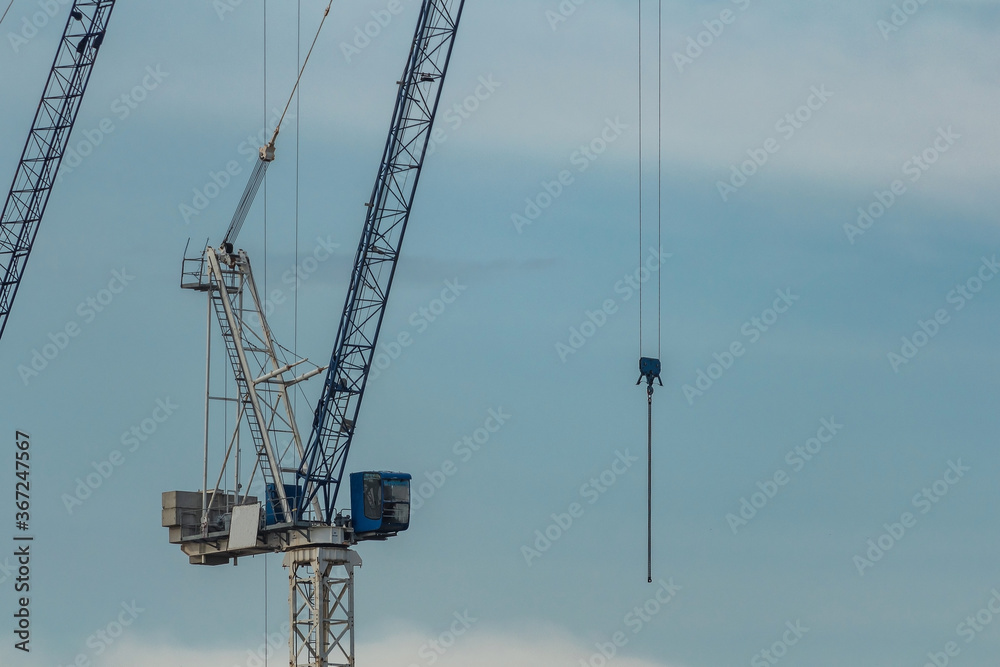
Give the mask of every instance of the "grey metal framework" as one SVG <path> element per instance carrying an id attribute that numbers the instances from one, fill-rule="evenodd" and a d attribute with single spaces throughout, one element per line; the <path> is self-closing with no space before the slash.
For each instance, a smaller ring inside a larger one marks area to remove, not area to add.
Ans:
<path id="1" fill-rule="evenodd" d="M 329 368 L 317 368 L 289 381 L 282 376 L 294 366 L 279 359 L 245 251 L 233 252 L 232 243 L 267 165 L 265 149 L 225 240 L 217 250 L 208 246 L 202 256 L 185 260 L 181 287 L 209 293 L 209 311 L 219 322 L 239 396 L 236 400 L 237 422 L 222 464 L 224 472 L 235 444 L 237 477 L 232 495 L 207 477 L 209 433 L 207 408 L 203 491 L 170 492 L 163 495 L 163 524 L 170 529 L 171 538 L 195 564 L 218 565 L 240 556 L 281 551 L 289 571 L 290 637 L 290 667 L 354 667 L 354 570 L 362 562 L 350 547 L 359 541 L 350 523 L 336 513 L 335 506 L 358 413 L 450 59 L 465 0 L 422 0 L 418 24 L 398 91 L 390 130 L 371 197 Z M 285 388 L 322 371 L 327 371 L 309 439 L 302 448 Z M 267 505 L 263 517 L 256 498 L 240 497 L 238 433 L 245 416 L 256 450 L 255 469 L 262 469 Z M 282 464 L 296 453 L 297 468 Z M 210 400 L 210 370 L 206 376 L 206 401 Z M 284 484 L 293 473 L 294 484 Z"/>
<path id="2" fill-rule="evenodd" d="M 423 163 L 465 0 L 424 0 L 412 46 L 399 87 L 392 121 L 377 178 L 369 203 L 367 215 L 327 375 L 314 416 L 312 430 L 297 478 L 298 486 L 305 490 L 305 500 L 298 509 L 296 519 L 333 523 L 336 511 L 335 507 L 367 379 Z M 310 516 L 313 498 L 319 498 L 323 516 Z"/>
<path id="3" fill-rule="evenodd" d="M 232 487 L 238 491 L 241 485 L 239 434 L 241 425 L 245 423 L 250 433 L 255 450 L 256 460 L 246 485 L 249 490 L 259 469 L 266 488 L 274 488 L 276 508 L 282 517 L 291 517 L 293 509 L 285 492 L 285 485 L 294 481 L 295 466 L 303 457 L 303 448 L 289 396 L 289 388 L 322 372 L 326 368 L 316 368 L 295 379 L 286 379 L 285 374 L 306 360 L 285 363 L 267 323 L 264 306 L 256 284 L 247 252 L 229 253 L 208 246 L 200 258 L 184 258 L 181 288 L 208 293 L 211 312 L 215 314 L 237 391 L 235 423 L 223 463 L 223 471 L 233 458 L 236 478 Z M 214 500 L 206 496 L 203 503 L 203 533 L 208 533 L 207 519 Z M 220 477 L 211 487 L 205 479 L 204 493 L 214 495 L 222 476 L 221 470 Z M 206 461 L 209 442 L 206 437 Z"/>
<path id="4" fill-rule="evenodd" d="M 348 549 L 319 547 L 286 551 L 283 566 L 289 569 L 290 583 L 290 667 L 355 667 L 354 623 L 354 568 L 361 565 L 361 559 L 355 552 Z"/>
<path id="5" fill-rule="evenodd" d="M 11 187 L 0 218 L 0 337 L 2 337 L 31 250 L 74 125 L 99 50 L 104 40 L 105 31 L 116 0 L 76 0 L 73 5 Z"/>

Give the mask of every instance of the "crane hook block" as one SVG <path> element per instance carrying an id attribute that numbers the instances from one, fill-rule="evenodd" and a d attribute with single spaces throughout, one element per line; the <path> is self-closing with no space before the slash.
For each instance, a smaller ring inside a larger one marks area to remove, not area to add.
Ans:
<path id="1" fill-rule="evenodd" d="M 651 391 L 654 380 L 659 382 L 660 386 L 664 386 L 660 377 L 661 369 L 661 363 L 659 359 L 641 357 L 639 361 L 640 376 L 636 384 L 640 384 L 644 378 L 647 382 L 647 386 Z"/>

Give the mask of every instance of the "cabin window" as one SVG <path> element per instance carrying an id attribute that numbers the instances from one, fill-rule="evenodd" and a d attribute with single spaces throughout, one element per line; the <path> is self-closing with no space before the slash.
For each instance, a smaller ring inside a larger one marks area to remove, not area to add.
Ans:
<path id="1" fill-rule="evenodd" d="M 369 520 L 378 521 L 382 520 L 382 489 L 381 476 L 377 474 L 365 474 L 363 482 L 364 516 Z"/>

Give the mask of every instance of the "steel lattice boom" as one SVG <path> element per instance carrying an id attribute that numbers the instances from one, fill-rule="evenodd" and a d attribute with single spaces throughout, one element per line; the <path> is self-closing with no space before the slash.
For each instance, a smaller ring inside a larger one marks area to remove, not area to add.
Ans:
<path id="1" fill-rule="evenodd" d="M 17 170 L 0 218 L 0 337 L 2 335 L 53 185 L 84 95 L 97 56 L 116 0 L 75 0 Z"/>
<path id="2" fill-rule="evenodd" d="M 315 414 L 312 430 L 298 474 L 298 485 L 306 491 L 304 501 L 298 509 L 297 519 L 305 519 L 313 499 L 318 497 L 324 516 L 308 517 L 328 524 L 334 520 L 336 502 L 357 418 L 413 200 L 423 163 L 465 0 L 424 0 L 406 67 L 400 82 L 390 130 L 368 209 L 331 361 Z"/>

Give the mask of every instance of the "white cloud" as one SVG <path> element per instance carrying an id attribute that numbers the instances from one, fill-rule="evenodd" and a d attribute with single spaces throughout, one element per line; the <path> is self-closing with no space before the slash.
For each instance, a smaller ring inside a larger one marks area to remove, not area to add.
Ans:
<path id="1" fill-rule="evenodd" d="M 414 633 L 398 635 L 378 644 L 361 647 L 358 657 L 359 662 L 383 665 L 398 665 L 402 667 L 423 667 L 432 663 L 425 656 L 440 655 L 433 664 L 443 667 L 465 667 L 469 665 L 480 667 L 506 667 L 513 664 L 522 667 L 552 667 L 556 665 L 570 665 L 574 667 L 590 659 L 595 649 L 587 647 L 584 643 L 556 630 L 544 634 L 537 631 L 518 635 L 475 632 L 466 638 L 460 638 L 454 646 L 442 654 L 435 652 L 426 645 L 430 638 Z M 623 656 L 614 657 L 613 667 L 667 667 L 668 663 Z M 593 664 L 604 664 L 599 659 Z"/>
<path id="2" fill-rule="evenodd" d="M 519 634 L 490 632 L 474 627 L 467 636 L 459 638 L 451 648 L 438 652 L 430 648 L 431 636 L 412 630 L 401 630 L 382 641 L 357 646 L 356 657 L 359 664 L 405 667 L 427 667 L 431 664 L 441 667 L 507 667 L 514 664 L 524 667 L 553 667 L 558 665 L 577 666 L 592 659 L 595 665 L 603 665 L 595 648 L 557 629 L 527 631 Z M 125 637 L 102 656 L 92 658 L 94 667 L 252 667 L 263 666 L 264 636 L 251 648 L 187 648 L 175 645 L 146 643 Z M 617 655 L 609 664 L 615 667 L 676 667 L 676 663 L 632 657 Z M 33 652 L 31 658 L 3 656 L 2 664 L 20 667 L 50 667 L 59 663 Z M 287 648 L 285 637 L 272 634 L 272 650 L 267 664 L 276 666 L 285 664 Z M 430 655 L 438 656 L 432 664 Z"/>

